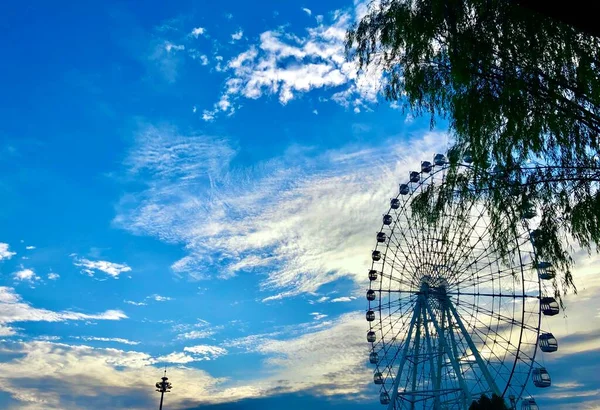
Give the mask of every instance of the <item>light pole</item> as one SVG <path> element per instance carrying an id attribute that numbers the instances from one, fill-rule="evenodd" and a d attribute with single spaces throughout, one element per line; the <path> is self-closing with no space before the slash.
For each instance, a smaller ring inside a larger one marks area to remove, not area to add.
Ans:
<path id="1" fill-rule="evenodd" d="M 168 379 L 166 376 L 166 369 L 165 367 L 164 376 L 160 379 L 163 381 L 156 382 L 155 387 L 156 385 L 156 391 L 161 393 L 161 397 L 160 401 L 159 410 L 162 410 L 163 404 L 164 394 L 171 391 L 172 385 L 171 383 L 167 381 Z"/>

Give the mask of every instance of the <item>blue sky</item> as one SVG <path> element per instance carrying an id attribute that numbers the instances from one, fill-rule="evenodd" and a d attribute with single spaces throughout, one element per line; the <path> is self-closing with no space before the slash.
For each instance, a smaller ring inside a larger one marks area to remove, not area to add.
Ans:
<path id="1" fill-rule="evenodd" d="M 357 79 L 355 67 L 344 60 L 343 39 L 346 28 L 364 11 L 364 4 L 341 0 L 325 2 L 137 2 L 1 4 L 0 13 L 5 58 L 0 61 L 0 175 L 0 313 L 2 406 L 12 409 L 149 408 L 158 401 L 152 387 L 166 364 L 175 389 L 166 397 L 170 408 L 275 408 L 363 408 L 378 406 L 367 357 L 364 291 L 370 251 L 387 202 L 418 162 L 448 147 L 444 123 L 429 131 L 427 119 L 417 119 L 378 97 L 376 69 Z M 600 379 L 591 366 L 600 364 L 600 284 L 597 258 L 580 253 L 578 269 L 579 298 L 571 298 L 567 318 L 556 318 L 551 331 L 566 338 L 559 355 L 545 359 L 556 380 L 556 388 L 535 396 L 559 409 L 575 401 L 597 409 Z"/>

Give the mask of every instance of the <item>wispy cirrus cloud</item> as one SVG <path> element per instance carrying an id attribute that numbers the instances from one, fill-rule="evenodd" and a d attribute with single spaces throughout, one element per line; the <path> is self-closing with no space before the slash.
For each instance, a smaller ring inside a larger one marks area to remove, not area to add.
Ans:
<path id="1" fill-rule="evenodd" d="M 374 228 L 380 223 L 380 212 L 388 206 L 390 197 L 395 195 L 397 183 L 423 158 L 429 158 L 447 141 L 444 134 L 429 133 L 410 142 L 387 144 L 384 152 L 378 147 L 367 148 L 351 147 L 333 151 L 314 152 L 309 149 L 293 149 L 281 157 L 271 159 L 248 169 L 231 169 L 228 165 L 235 152 L 224 140 L 192 135 L 182 136 L 172 129 L 160 129 L 149 127 L 138 140 L 126 162 L 129 174 L 142 176 L 149 189 L 129 194 L 123 198 L 114 221 L 117 226 L 137 234 L 154 236 L 166 242 L 182 244 L 189 254 L 172 265 L 174 271 L 199 279 L 213 276 L 215 271 L 225 279 L 242 271 L 255 270 L 266 273 L 260 288 L 276 293 L 265 297 L 266 302 L 303 293 L 316 292 L 322 285 L 347 276 L 361 284 L 365 279 L 369 250 L 374 242 Z"/>
<path id="2" fill-rule="evenodd" d="M 82 272 L 92 276 L 99 271 L 105 273 L 114 278 L 117 279 L 120 274 L 125 272 L 129 272 L 133 269 L 126 264 L 110 262 L 109 261 L 97 260 L 93 261 L 85 258 L 80 258 L 76 257 L 73 263 L 75 266 L 82 267 Z"/>
<path id="3" fill-rule="evenodd" d="M 98 337 L 92 336 L 83 336 L 79 337 L 74 337 L 75 339 L 79 339 L 85 341 L 111 342 L 129 345 L 137 345 L 141 343 L 137 341 L 132 341 L 127 339 L 121 338 Z"/>

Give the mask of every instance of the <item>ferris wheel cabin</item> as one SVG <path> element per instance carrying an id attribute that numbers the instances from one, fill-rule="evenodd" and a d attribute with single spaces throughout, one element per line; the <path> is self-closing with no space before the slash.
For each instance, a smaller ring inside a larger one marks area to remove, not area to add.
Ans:
<path id="1" fill-rule="evenodd" d="M 550 280 L 552 279 L 556 276 L 556 272 L 551 263 L 547 262 L 540 262 L 536 264 L 536 268 L 538 269 L 538 275 L 540 279 L 545 280 Z"/>
<path id="2" fill-rule="evenodd" d="M 390 398 L 388 393 L 386 392 L 381 392 L 380 395 L 380 403 L 384 405 L 388 405 L 390 402 Z"/>
<path id="3" fill-rule="evenodd" d="M 383 216 L 383 224 L 386 225 L 391 225 L 392 221 L 393 221 L 393 217 L 391 215 L 387 214 Z"/>
<path id="4" fill-rule="evenodd" d="M 375 364 L 378 363 L 379 359 L 378 353 L 376 352 L 371 352 L 369 356 L 369 361 L 371 364 Z"/>
<path id="5" fill-rule="evenodd" d="M 421 164 L 421 172 L 426 173 L 430 173 L 432 170 L 432 166 L 431 162 L 427 161 L 423 161 Z"/>
<path id="6" fill-rule="evenodd" d="M 540 307 L 543 314 L 547 316 L 553 316 L 559 313 L 559 311 L 560 311 L 558 302 L 552 297 L 542 297 L 540 301 Z"/>
<path id="7" fill-rule="evenodd" d="M 379 261 L 381 258 L 381 252 L 377 250 L 374 250 L 372 253 L 372 260 L 375 261 Z"/>
<path id="8" fill-rule="evenodd" d="M 375 312 L 371 310 L 368 310 L 366 314 L 366 320 L 370 322 L 374 321 L 375 319 Z"/>
<path id="9" fill-rule="evenodd" d="M 530 398 L 528 399 L 523 399 L 521 405 L 521 410 L 539 410 L 539 408 L 535 400 L 536 399 Z"/>
<path id="10" fill-rule="evenodd" d="M 409 194 L 410 190 L 409 186 L 406 184 L 400 184 L 399 191 L 399 192 L 401 195 L 405 195 Z"/>
<path id="11" fill-rule="evenodd" d="M 377 280 L 378 276 L 378 274 L 376 270 L 370 270 L 368 276 L 370 281 L 374 281 Z"/>
<path id="12" fill-rule="evenodd" d="M 446 164 L 446 157 L 442 154 L 436 154 L 433 159 L 434 164 L 437 166 L 442 166 Z"/>
<path id="13" fill-rule="evenodd" d="M 541 388 L 545 388 L 551 386 L 551 379 L 549 374 L 547 370 L 543 367 L 533 368 L 532 379 L 535 386 Z"/>
<path id="14" fill-rule="evenodd" d="M 558 344 L 557 340 L 553 335 L 552 333 L 544 333 L 539 336 L 538 340 L 538 344 L 542 352 L 554 352 L 558 350 Z"/>

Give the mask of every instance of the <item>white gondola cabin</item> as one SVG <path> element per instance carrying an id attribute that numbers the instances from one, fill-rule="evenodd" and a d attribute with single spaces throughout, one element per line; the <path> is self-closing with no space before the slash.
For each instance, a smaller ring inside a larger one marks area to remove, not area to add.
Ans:
<path id="1" fill-rule="evenodd" d="M 551 379 L 549 374 L 547 370 L 543 367 L 533 368 L 532 379 L 535 386 L 541 388 L 545 388 L 551 386 Z"/>
<path id="2" fill-rule="evenodd" d="M 530 398 L 526 399 L 523 399 L 521 403 L 521 410 L 539 410 L 539 408 L 535 400 L 536 399 Z"/>
<path id="3" fill-rule="evenodd" d="M 540 301 L 540 307 L 543 314 L 547 316 L 553 316 L 559 313 L 560 310 L 558 302 L 552 297 L 542 297 Z"/>
<path id="4" fill-rule="evenodd" d="M 545 280 L 550 280 L 556 277 L 556 271 L 551 265 L 544 269 L 538 269 L 538 275 L 540 279 Z"/>
<path id="5" fill-rule="evenodd" d="M 553 335 L 552 333 L 544 333 L 539 336 L 538 340 L 538 344 L 540 348 L 543 352 L 554 352 L 558 350 L 558 344 L 557 340 Z"/>

